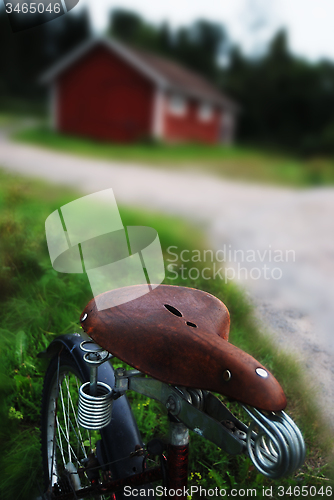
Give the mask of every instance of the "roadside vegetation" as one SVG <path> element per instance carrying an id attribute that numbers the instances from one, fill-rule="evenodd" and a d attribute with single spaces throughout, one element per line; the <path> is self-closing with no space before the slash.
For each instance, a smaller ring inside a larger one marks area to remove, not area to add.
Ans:
<path id="1" fill-rule="evenodd" d="M 45 362 L 36 357 L 57 335 L 81 330 L 79 324 L 80 313 L 92 295 L 85 275 L 60 274 L 52 269 L 48 255 L 44 231 L 44 221 L 51 212 L 81 195 L 40 182 L 14 177 L 0 171 L 0 299 L 2 314 L 0 329 L 0 440 L 2 444 L 0 459 L 0 498 L 4 500 L 33 500 L 39 493 L 38 486 L 41 482 L 41 464 L 39 434 L 40 402 Z M 333 439 L 321 422 L 306 383 L 292 358 L 277 352 L 269 340 L 261 335 L 252 314 L 252 309 L 245 297 L 233 283 L 226 284 L 218 279 L 205 280 L 177 279 L 167 271 L 166 283 L 203 289 L 217 296 L 226 303 L 231 315 L 231 330 L 230 341 L 250 353 L 271 370 L 284 387 L 288 400 L 287 411 L 301 428 L 307 442 L 307 461 L 295 477 L 272 481 L 257 473 L 249 459 L 245 457 L 230 457 L 197 435 L 191 434 L 190 484 L 211 488 L 256 488 L 258 497 L 262 496 L 263 487 L 283 485 L 287 488 L 316 486 L 317 491 L 333 485 L 330 476 L 330 454 L 333 444 Z M 200 232 L 177 219 L 120 207 L 124 225 L 146 225 L 154 227 L 158 231 L 164 252 L 171 244 L 183 249 L 202 249 L 204 244 Z M 143 430 L 145 442 L 155 434 L 162 435 L 166 432 L 166 415 L 157 403 L 140 396 L 133 397 L 133 405 L 139 425 Z"/>
<path id="2" fill-rule="evenodd" d="M 116 144 L 96 141 L 90 139 L 68 136 L 53 132 L 45 126 L 23 129 L 14 136 L 16 140 L 62 152 L 92 158 L 143 164 L 153 167 L 166 167 L 172 170 L 183 168 L 212 174 L 232 179 L 268 184 L 274 184 L 286 186 L 303 187 L 334 184 L 334 160 L 330 158 L 315 157 L 306 161 L 292 156 L 239 146 L 184 144 L 167 145 L 156 142 L 146 142 L 129 145 Z"/>

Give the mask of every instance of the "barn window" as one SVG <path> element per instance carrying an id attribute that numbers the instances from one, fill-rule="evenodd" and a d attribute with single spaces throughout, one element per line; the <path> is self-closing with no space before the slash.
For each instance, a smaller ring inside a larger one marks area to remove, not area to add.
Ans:
<path id="1" fill-rule="evenodd" d="M 198 112 L 198 118 L 202 121 L 208 121 L 212 119 L 213 115 L 213 106 L 207 103 L 202 103 L 199 105 Z"/>
<path id="2" fill-rule="evenodd" d="M 185 115 L 187 110 L 187 104 L 186 100 L 183 96 L 174 94 L 170 96 L 169 101 L 169 110 L 172 114 L 176 115 L 181 116 Z"/>

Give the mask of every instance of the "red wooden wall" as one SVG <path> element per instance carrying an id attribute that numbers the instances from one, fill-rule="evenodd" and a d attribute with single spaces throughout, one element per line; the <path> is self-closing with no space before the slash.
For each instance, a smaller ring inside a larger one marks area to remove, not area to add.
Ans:
<path id="1" fill-rule="evenodd" d="M 212 118 L 207 121 L 202 121 L 198 116 L 198 109 L 202 101 L 192 100 L 187 99 L 187 110 L 185 116 L 179 116 L 171 114 L 168 110 L 168 104 L 166 99 L 165 106 L 164 129 L 164 135 L 166 140 L 172 142 L 180 142 L 184 141 L 195 142 L 199 142 L 211 144 L 217 143 L 219 139 L 219 135 L 221 115 L 221 111 L 215 110 Z"/>
<path id="2" fill-rule="evenodd" d="M 102 140 L 131 143 L 152 135 L 155 87 L 153 83 L 116 54 L 102 45 L 98 45 L 87 54 L 60 75 L 57 82 L 57 129 L 64 133 L 89 137 Z M 193 99 L 187 99 L 187 113 L 183 116 L 172 115 L 168 109 L 168 94 L 164 98 L 162 122 L 163 140 L 170 142 L 194 142 L 215 143 L 219 141 L 221 111 L 216 109 L 212 118 L 207 121 L 200 120 L 198 116 L 198 108 L 201 102 Z"/>
<path id="3" fill-rule="evenodd" d="M 102 46 L 97 46 L 81 59 L 60 75 L 57 84 L 57 116 L 58 130 L 65 133 L 90 137 L 103 140 L 111 140 L 117 142 L 132 142 L 151 135 L 151 128 L 153 112 L 154 92 L 153 84 L 120 58 L 116 55 Z"/>

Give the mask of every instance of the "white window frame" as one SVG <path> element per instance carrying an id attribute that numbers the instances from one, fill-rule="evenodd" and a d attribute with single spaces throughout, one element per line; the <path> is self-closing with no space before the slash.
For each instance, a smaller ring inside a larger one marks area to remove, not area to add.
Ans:
<path id="1" fill-rule="evenodd" d="M 211 121 L 214 115 L 214 110 L 213 105 L 207 102 L 203 102 L 199 104 L 198 109 L 198 119 L 201 121 L 206 122 Z"/>
<path id="2" fill-rule="evenodd" d="M 168 99 L 168 110 L 170 114 L 177 116 L 185 116 L 187 112 L 187 101 L 185 97 L 179 94 L 171 94 Z"/>
<path id="3" fill-rule="evenodd" d="M 156 88 L 154 96 L 153 110 L 152 131 L 152 135 L 157 139 L 162 139 L 164 132 L 164 103 L 165 103 L 163 90 L 160 88 Z"/>

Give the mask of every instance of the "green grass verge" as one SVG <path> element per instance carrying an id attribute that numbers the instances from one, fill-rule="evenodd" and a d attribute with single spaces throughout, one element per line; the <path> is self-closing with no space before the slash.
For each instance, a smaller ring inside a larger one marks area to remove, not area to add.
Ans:
<path id="1" fill-rule="evenodd" d="M 80 195 L 39 182 L 13 177 L 0 171 L 0 298 L 2 313 L 0 329 L 0 439 L 2 446 L 0 457 L 0 499 L 34 499 L 38 492 L 37 484 L 41 481 L 41 461 L 39 447 L 39 418 L 44 362 L 36 358 L 37 353 L 45 348 L 56 335 L 80 330 L 78 322 L 81 311 L 92 295 L 85 275 L 59 274 L 52 269 L 49 261 L 44 232 L 44 221 L 51 212 Z M 283 385 L 289 402 L 287 410 L 300 426 L 306 439 L 308 451 L 306 465 L 293 477 L 272 481 L 257 473 L 248 457 L 231 457 L 221 452 L 217 447 L 192 433 L 191 439 L 190 484 L 211 488 L 255 488 L 259 497 L 264 487 L 277 486 L 291 487 L 314 486 L 318 489 L 332 485 L 327 457 L 333 443 L 332 437 L 323 439 L 320 422 L 310 394 L 295 362 L 285 355 L 278 353 L 268 339 L 261 335 L 253 318 L 251 307 L 238 288 L 232 283 L 226 284 L 219 280 L 174 279 L 169 273 L 165 282 L 176 285 L 190 286 L 206 290 L 222 299 L 230 310 L 232 324 L 230 341 L 251 354 L 268 367 Z M 171 245 L 176 245 L 181 249 L 203 248 L 203 241 L 200 233 L 177 219 L 121 207 L 120 212 L 125 225 L 150 225 L 158 231 L 164 252 Z M 132 396 L 134 410 L 145 440 L 157 434 L 162 436 L 166 431 L 166 417 L 158 403 L 138 395 Z"/>
<path id="2" fill-rule="evenodd" d="M 207 146 L 198 144 L 166 145 L 158 143 L 125 145 L 99 142 L 88 139 L 57 134 L 46 127 L 38 127 L 20 131 L 15 137 L 17 140 L 68 153 L 93 158 L 142 163 L 154 167 L 162 166 L 170 168 L 192 168 L 233 179 L 272 184 L 300 187 L 315 185 L 334 184 L 334 163 L 333 159 L 316 158 L 307 161 L 303 161 L 287 156 L 267 153 L 247 148 L 217 145 L 218 146 Z"/>

